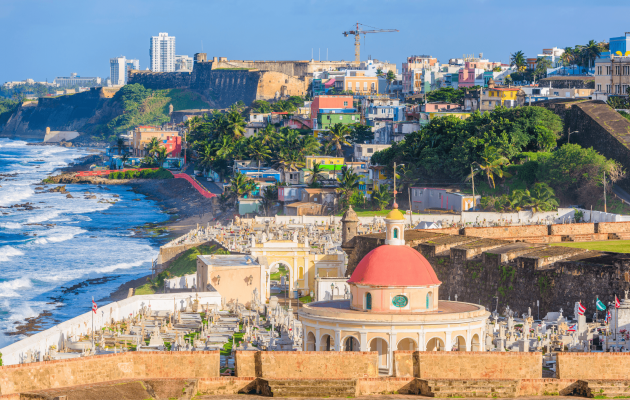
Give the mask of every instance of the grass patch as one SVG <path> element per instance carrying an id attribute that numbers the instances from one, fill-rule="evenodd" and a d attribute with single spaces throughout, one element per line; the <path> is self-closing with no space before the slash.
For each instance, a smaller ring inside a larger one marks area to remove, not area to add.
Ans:
<path id="1" fill-rule="evenodd" d="M 134 292 L 134 295 L 142 295 L 155 294 L 155 290 L 154 286 L 150 283 L 147 283 L 143 285 L 136 288 Z"/>
<path id="2" fill-rule="evenodd" d="M 230 254 L 222 249 L 216 249 L 216 246 L 201 245 L 190 249 L 186 251 L 179 257 L 175 260 L 167 270 L 170 272 L 171 276 L 181 276 L 194 273 L 196 272 L 196 261 L 198 255 L 217 254 Z"/>
<path id="3" fill-rule="evenodd" d="M 300 297 L 299 300 L 302 303 L 309 303 L 313 301 L 312 297 L 310 295 L 308 296 Z"/>
<path id="4" fill-rule="evenodd" d="M 223 350 L 219 351 L 221 355 L 227 356 L 231 355 L 232 349 L 232 341 L 228 341 L 228 342 L 224 344 Z M 234 340 L 234 344 L 238 347 L 239 343 L 243 341 L 244 332 L 238 332 L 240 333 L 235 333 L 233 336 Z"/>
<path id="5" fill-rule="evenodd" d="M 175 111 L 193 109 L 209 109 L 210 105 L 204 101 L 202 99 L 200 95 L 196 93 L 189 90 L 183 89 L 172 89 L 167 92 L 165 96 L 169 98 L 170 100 L 169 104 L 173 104 L 173 110 Z M 168 103 L 163 112 L 168 115 Z"/>
<path id="6" fill-rule="evenodd" d="M 279 281 L 281 277 L 282 276 L 286 276 L 288 271 L 287 270 L 281 263 L 278 268 L 278 271 L 271 274 L 270 275 L 270 280 Z"/>
<path id="7" fill-rule="evenodd" d="M 630 240 L 613 240 L 611 241 L 603 241 L 581 242 L 572 242 L 552 243 L 551 246 L 559 246 L 592 250 L 612 252 L 621 253 L 630 253 Z"/>

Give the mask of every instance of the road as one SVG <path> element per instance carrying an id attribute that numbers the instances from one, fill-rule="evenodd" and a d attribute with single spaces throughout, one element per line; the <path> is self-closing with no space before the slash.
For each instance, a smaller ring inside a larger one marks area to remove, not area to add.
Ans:
<path id="1" fill-rule="evenodd" d="M 187 167 L 185 173 L 191 176 L 196 178 L 199 183 L 212 193 L 217 195 L 218 196 L 222 194 L 223 193 L 219 187 L 213 182 L 208 182 L 205 177 L 199 176 L 200 177 L 195 177 L 194 172 L 194 167 L 192 163 Z"/>
<path id="2" fill-rule="evenodd" d="M 624 200 L 627 204 L 630 204 L 630 194 L 629 194 L 623 189 L 617 185 L 613 185 L 613 193 L 617 195 L 620 199 Z"/>

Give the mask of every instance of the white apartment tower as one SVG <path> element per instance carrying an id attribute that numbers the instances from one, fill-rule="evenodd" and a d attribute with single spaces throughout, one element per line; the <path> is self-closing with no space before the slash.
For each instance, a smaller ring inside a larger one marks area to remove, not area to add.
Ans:
<path id="1" fill-rule="evenodd" d="M 168 33 L 159 33 L 159 35 L 151 37 L 150 48 L 150 70 L 154 72 L 175 72 L 175 37 L 172 36 L 168 36 Z"/>
<path id="2" fill-rule="evenodd" d="M 120 86 L 125 85 L 126 81 L 126 64 L 127 60 L 124 56 L 122 57 L 110 58 L 110 74 L 111 84 L 114 86 Z"/>

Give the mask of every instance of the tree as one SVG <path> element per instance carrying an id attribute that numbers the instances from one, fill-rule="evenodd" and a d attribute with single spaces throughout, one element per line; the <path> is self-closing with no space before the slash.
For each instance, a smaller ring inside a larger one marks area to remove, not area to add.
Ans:
<path id="1" fill-rule="evenodd" d="M 264 210 L 265 216 L 270 216 L 270 211 L 272 206 L 276 204 L 278 200 L 278 192 L 276 187 L 272 186 L 267 186 L 262 190 L 261 197 L 261 204 Z"/>
<path id="2" fill-rule="evenodd" d="M 159 147 L 154 153 L 154 157 L 159 168 L 162 168 L 168 157 L 167 150 L 165 147 Z"/>
<path id="3" fill-rule="evenodd" d="M 271 152 L 268 146 L 264 145 L 261 141 L 255 141 L 250 144 L 249 150 L 249 156 L 258 163 L 258 167 L 260 170 L 260 163 L 270 158 L 271 158 Z"/>
<path id="4" fill-rule="evenodd" d="M 331 151 L 335 153 L 337 157 L 343 156 L 342 145 L 350 145 L 347 139 L 350 133 L 350 128 L 346 125 L 340 123 L 336 123 L 327 133 L 325 140 Z"/>
<path id="5" fill-rule="evenodd" d="M 227 123 L 225 127 L 225 134 L 229 136 L 233 139 L 239 139 L 243 136 L 245 131 L 245 127 L 247 124 L 238 110 L 234 109 L 229 111 L 226 117 Z"/>
<path id="6" fill-rule="evenodd" d="M 536 62 L 536 66 L 534 72 L 534 76 L 539 78 L 542 77 L 546 77 L 548 68 L 551 68 L 551 61 L 547 58 L 542 57 L 538 57 Z"/>
<path id="7" fill-rule="evenodd" d="M 230 192 L 238 198 L 242 198 L 250 195 L 252 191 L 256 190 L 256 185 L 254 181 L 246 175 L 242 173 L 237 172 L 232 179 L 230 183 Z"/>
<path id="8" fill-rule="evenodd" d="M 387 84 L 388 82 L 387 86 L 388 92 L 389 90 L 390 84 L 396 80 L 396 75 L 393 71 L 389 70 L 386 76 Z"/>
<path id="9" fill-rule="evenodd" d="M 145 145 L 145 149 L 148 155 L 151 155 L 161 147 L 161 144 L 158 138 L 154 137 L 152 138 L 151 138 L 150 142 Z"/>
<path id="10" fill-rule="evenodd" d="M 481 172 L 486 175 L 489 184 L 494 190 L 495 184 L 494 176 L 496 175 L 500 177 L 506 176 L 507 177 L 512 176 L 508 173 L 503 171 L 502 167 L 506 166 L 510 162 L 507 158 L 499 154 L 494 146 L 489 146 L 484 149 L 484 151 L 481 157 L 482 162 L 473 162 L 479 166 Z M 473 178 L 475 172 L 472 172 L 467 178 L 468 181 Z"/>
<path id="11" fill-rule="evenodd" d="M 350 132 L 348 140 L 351 143 L 363 144 L 371 142 L 374 138 L 374 132 L 372 131 L 372 127 L 358 123 L 350 125 Z"/>
<path id="12" fill-rule="evenodd" d="M 510 66 L 515 66 L 517 69 L 517 71 L 521 72 L 525 71 L 526 67 L 526 62 L 524 54 L 522 51 L 516 51 L 518 52 L 512 54 L 511 57 L 510 62 Z"/>
<path id="13" fill-rule="evenodd" d="M 582 48 L 584 56 L 588 62 L 588 67 L 590 68 L 592 62 L 594 64 L 595 59 L 599 57 L 601 53 L 601 49 L 598 43 L 591 39 L 583 49 Z"/>
<path id="14" fill-rule="evenodd" d="M 124 153 L 120 158 L 121 160 L 121 165 L 124 170 L 125 165 L 128 161 L 130 157 L 128 153 Z"/>
<path id="15" fill-rule="evenodd" d="M 536 183 L 532 188 L 531 193 L 528 189 L 526 192 L 528 197 L 528 206 L 531 207 L 532 213 L 544 211 L 550 211 L 554 210 L 558 208 L 558 202 L 556 198 L 553 189 L 545 183 Z"/>
<path id="16" fill-rule="evenodd" d="M 353 168 L 348 168 L 344 166 L 341 171 L 341 175 L 336 178 L 339 186 L 336 191 L 342 194 L 342 203 L 344 207 L 348 204 L 349 198 L 353 191 L 359 187 L 360 179 L 359 175 L 354 172 Z"/>
<path id="17" fill-rule="evenodd" d="M 117 139 L 116 146 L 118 150 L 118 153 L 122 155 L 123 154 L 122 151 L 126 146 L 125 145 L 125 141 L 122 137 L 118 137 Z"/>
<path id="18" fill-rule="evenodd" d="M 375 209 L 380 211 L 384 209 L 388 205 L 392 198 L 392 196 L 389 191 L 389 187 L 385 184 L 376 185 L 372 191 L 371 202 Z"/>
<path id="19" fill-rule="evenodd" d="M 258 113 L 270 113 L 271 111 L 271 107 L 269 103 L 267 101 L 263 100 L 255 100 L 250 106 L 253 112 Z"/>
<path id="20" fill-rule="evenodd" d="M 310 173 L 310 181 L 309 186 L 312 187 L 318 187 L 319 185 L 318 181 L 321 179 L 326 179 L 327 177 L 324 173 L 320 163 L 314 162 L 312 168 L 308 169 L 305 170 Z"/>
<path id="21" fill-rule="evenodd" d="M 301 160 L 303 159 L 297 150 L 284 150 L 279 153 L 276 164 L 281 171 L 285 174 L 285 181 L 286 179 L 286 173 L 296 171 L 300 168 L 304 167 L 304 162 Z"/>

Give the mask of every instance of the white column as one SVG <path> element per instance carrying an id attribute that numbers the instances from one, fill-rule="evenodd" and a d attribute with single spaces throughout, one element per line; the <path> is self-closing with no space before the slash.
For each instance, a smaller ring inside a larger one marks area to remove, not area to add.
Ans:
<path id="1" fill-rule="evenodd" d="M 452 346 L 451 339 L 451 331 L 449 330 L 446 331 L 445 347 L 445 351 L 451 351 L 451 344 Z"/>
<path id="2" fill-rule="evenodd" d="M 470 351 L 472 350 L 472 346 L 471 342 L 472 338 L 471 331 L 470 323 L 469 323 L 467 328 L 466 337 L 466 351 Z"/>
<path id="3" fill-rule="evenodd" d="M 304 288 L 310 291 L 309 278 L 309 269 L 310 265 L 309 261 L 309 257 L 308 255 L 304 257 Z"/>
<path id="4" fill-rule="evenodd" d="M 341 337 L 340 330 L 335 330 L 334 333 L 335 334 L 334 343 L 335 344 L 334 349 L 336 351 L 341 351 L 342 346 L 341 345 Z"/>
<path id="5" fill-rule="evenodd" d="M 388 357 L 388 365 L 389 375 L 393 375 L 393 354 L 394 348 L 396 345 L 396 333 L 394 332 L 390 332 L 389 335 Z"/>
<path id="6" fill-rule="evenodd" d="M 321 342 L 320 332 L 320 328 L 318 327 L 316 327 L 315 334 L 316 335 L 315 342 L 315 351 L 320 351 L 321 349 L 321 345 L 320 340 Z"/>
<path id="7" fill-rule="evenodd" d="M 367 332 L 359 332 L 360 336 L 360 351 L 370 351 L 368 347 L 367 338 Z"/>
<path id="8" fill-rule="evenodd" d="M 420 351 L 426 351 L 425 333 L 423 329 L 422 330 L 418 332 L 418 345 L 417 350 Z"/>
<path id="9" fill-rule="evenodd" d="M 289 298 L 294 298 L 293 295 L 294 283 L 297 284 L 298 277 L 298 271 L 297 258 L 295 255 L 293 258 L 293 270 L 290 276 L 289 289 Z"/>

